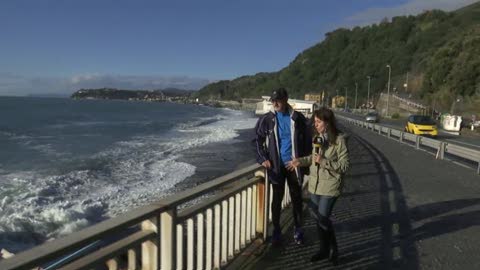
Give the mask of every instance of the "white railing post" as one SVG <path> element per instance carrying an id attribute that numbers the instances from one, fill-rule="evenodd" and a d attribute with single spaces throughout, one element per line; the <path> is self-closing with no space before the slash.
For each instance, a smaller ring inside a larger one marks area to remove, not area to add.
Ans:
<path id="1" fill-rule="evenodd" d="M 269 182 L 268 187 L 270 191 L 269 190 L 268 207 L 269 211 L 267 212 L 269 213 L 267 225 L 268 225 L 269 222 L 272 221 L 272 209 L 271 209 L 273 198 L 273 186 L 271 185 L 274 185 L 270 183 Z"/>
<path id="2" fill-rule="evenodd" d="M 246 206 L 247 195 L 245 190 L 242 190 L 241 193 L 241 217 L 240 236 L 240 247 L 243 248 L 245 247 L 246 243 L 246 219 L 247 215 Z"/>
<path id="3" fill-rule="evenodd" d="M 118 259 L 116 258 L 112 258 L 114 259 L 109 259 L 106 263 L 106 265 L 108 269 L 109 270 L 118 270 Z"/>
<path id="4" fill-rule="evenodd" d="M 221 209 L 219 204 L 216 204 L 214 208 L 214 241 L 213 243 L 214 247 L 213 262 L 213 266 L 215 269 L 219 269 L 221 260 L 220 257 L 220 251 L 222 247 L 222 242 L 220 238 L 221 234 Z"/>
<path id="5" fill-rule="evenodd" d="M 137 250 L 136 248 L 132 248 L 127 251 L 128 263 L 128 270 L 136 270 L 137 268 L 137 257 L 138 255 Z"/>
<path id="6" fill-rule="evenodd" d="M 420 149 L 421 138 L 422 137 L 418 136 L 416 138 L 416 148 L 417 150 Z"/>
<path id="7" fill-rule="evenodd" d="M 205 250 L 206 258 L 205 265 L 206 265 L 205 269 L 212 269 L 212 263 L 213 255 L 212 257 L 213 249 L 213 212 L 211 208 L 210 208 L 206 210 L 206 252 Z"/>
<path id="8" fill-rule="evenodd" d="M 263 176 L 265 181 L 261 181 L 257 183 L 257 189 L 256 187 L 257 192 L 256 201 L 257 208 L 256 213 L 256 230 L 255 228 L 256 233 L 261 234 L 264 241 L 265 241 L 267 236 L 266 221 L 268 214 L 266 209 L 267 203 L 267 199 L 266 199 L 268 195 L 267 192 L 265 174 L 262 172 L 258 172 L 257 176 Z"/>
<path id="9" fill-rule="evenodd" d="M 187 220 L 187 269 L 189 270 L 193 270 L 194 268 L 194 259 L 195 261 L 194 254 L 195 245 L 194 242 L 194 220 L 191 218 Z"/>
<path id="10" fill-rule="evenodd" d="M 201 213 L 197 215 L 197 265 L 197 269 L 204 269 L 204 222 L 203 213 Z"/>
<path id="11" fill-rule="evenodd" d="M 446 144 L 445 142 L 440 142 L 438 148 L 437 154 L 436 155 L 436 159 L 440 159 L 443 160 L 444 158 L 444 156 Z"/>
<path id="12" fill-rule="evenodd" d="M 229 214 L 228 237 L 228 258 L 232 258 L 234 255 L 235 230 L 235 199 L 232 195 L 229 199 L 229 210 L 228 208 Z"/>
<path id="13" fill-rule="evenodd" d="M 222 208 L 221 212 L 222 216 L 221 229 L 222 227 L 221 243 L 222 241 L 221 248 L 221 265 L 225 264 L 228 260 L 228 237 L 229 221 L 228 216 L 229 212 L 228 201 L 223 199 L 222 204 Z"/>
<path id="14" fill-rule="evenodd" d="M 237 254 L 240 250 L 240 240 L 241 220 L 241 196 L 238 192 L 235 196 L 235 219 L 234 242 L 234 254 Z"/>
<path id="15" fill-rule="evenodd" d="M 247 215 L 246 224 L 246 242 L 247 244 L 251 242 L 251 233 L 252 213 L 252 189 L 253 188 L 249 187 L 247 189 L 247 200 L 246 211 L 247 209 L 246 217 Z"/>
<path id="16" fill-rule="evenodd" d="M 176 213 L 176 209 L 163 212 L 160 216 L 161 220 L 161 225 L 160 229 L 161 235 L 160 239 L 161 253 L 161 269 L 175 269 L 176 247 L 176 232 L 175 227 Z"/>
<path id="17" fill-rule="evenodd" d="M 184 269 L 183 260 L 184 262 L 184 251 L 183 253 L 184 248 L 183 243 L 184 245 L 183 236 L 183 225 L 181 224 L 177 224 L 176 227 L 176 239 L 177 243 L 176 260 L 176 268 L 179 269 Z"/>
<path id="18" fill-rule="evenodd" d="M 256 230 L 258 214 L 257 215 L 258 210 L 257 197 L 257 185 L 254 185 L 252 191 L 252 214 L 251 233 L 250 238 L 252 239 L 256 237 Z"/>
<path id="19" fill-rule="evenodd" d="M 155 241 L 147 241 L 141 244 L 142 251 L 141 254 L 142 258 L 141 262 L 143 270 L 156 270 L 158 265 L 158 242 L 159 236 L 157 236 Z M 141 230 L 150 230 L 154 231 L 158 233 L 159 217 L 155 216 L 152 220 L 146 220 L 141 223 Z"/>

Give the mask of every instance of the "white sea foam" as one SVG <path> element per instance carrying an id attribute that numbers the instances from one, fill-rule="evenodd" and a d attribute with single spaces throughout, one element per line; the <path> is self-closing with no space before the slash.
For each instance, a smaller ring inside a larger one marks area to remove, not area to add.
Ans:
<path id="1" fill-rule="evenodd" d="M 35 171 L 26 171 L 0 175 L 0 243 L 0 248 L 7 248 L 13 251 L 36 245 L 40 242 L 76 231 L 104 219 L 159 199 L 173 191 L 176 185 L 195 173 L 195 166 L 181 161 L 183 151 L 189 151 L 196 147 L 212 143 L 230 140 L 238 136 L 237 129 L 252 128 L 256 119 L 243 116 L 241 112 L 224 110 L 221 115 L 201 119 L 178 125 L 171 132 L 161 136 L 138 136 L 128 141 L 118 142 L 111 147 L 90 157 L 88 164 L 93 164 L 90 168 L 75 170 L 60 175 L 40 173 Z M 48 147 L 37 150 L 50 151 Z"/>
<path id="2" fill-rule="evenodd" d="M 11 132 L 4 131 L 0 131 L 0 135 L 3 136 L 7 137 L 11 137 L 15 136 L 15 134 Z"/>
<path id="3" fill-rule="evenodd" d="M 64 155 L 66 153 L 62 153 L 55 150 L 54 145 L 50 143 L 43 144 L 39 144 L 31 143 L 31 142 L 25 145 L 29 146 L 27 147 L 29 148 L 37 151 L 47 156 L 54 157 L 60 157 Z"/>

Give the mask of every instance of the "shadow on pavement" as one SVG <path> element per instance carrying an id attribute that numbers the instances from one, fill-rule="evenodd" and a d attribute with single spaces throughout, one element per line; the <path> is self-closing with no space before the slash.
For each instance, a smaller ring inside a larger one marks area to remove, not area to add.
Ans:
<path id="1" fill-rule="evenodd" d="M 344 192 L 338 201 L 332 217 L 337 234 L 339 249 L 339 265 L 335 266 L 326 261 L 311 263 L 309 258 L 317 251 L 318 243 L 314 220 L 306 212 L 304 227 L 306 237 L 304 245 L 296 245 L 293 241 L 293 230 L 291 226 L 284 232 L 284 244 L 279 247 L 273 247 L 269 244 L 248 254 L 245 264 L 234 264 L 242 269 L 390 269 L 394 268 L 413 269 L 418 269 L 418 256 L 414 243 L 408 211 L 400 183 L 398 177 L 386 158 L 373 146 L 364 140 L 356 136 L 352 136 L 349 140 L 350 157 L 352 164 L 350 171 L 346 177 Z M 289 208 L 282 214 L 289 213 Z"/>

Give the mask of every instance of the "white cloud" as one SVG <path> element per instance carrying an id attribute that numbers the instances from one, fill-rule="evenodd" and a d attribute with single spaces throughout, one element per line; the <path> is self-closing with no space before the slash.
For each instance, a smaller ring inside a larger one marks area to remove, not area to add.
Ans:
<path id="1" fill-rule="evenodd" d="M 476 2 L 479 0 L 412 0 L 397 6 L 386 8 L 370 8 L 355 14 L 346 19 L 346 23 L 350 26 L 357 25 L 361 26 L 380 22 L 384 17 L 390 18 L 403 15 L 415 15 L 427 10 L 436 9 L 447 11 L 452 11 Z"/>
<path id="2" fill-rule="evenodd" d="M 134 90 L 136 89 L 149 90 L 169 88 L 175 88 L 193 90 L 199 89 L 207 84 L 211 82 L 211 80 L 200 78 L 193 78 L 186 76 L 149 76 L 117 75 L 85 74 L 68 77 L 49 78 L 43 77 L 32 78 L 10 73 L 0 73 L 0 95 L 9 95 L 20 96 L 30 94 L 61 94 L 68 95 L 81 88 L 97 88 L 108 87 L 122 89 L 129 89 Z"/>

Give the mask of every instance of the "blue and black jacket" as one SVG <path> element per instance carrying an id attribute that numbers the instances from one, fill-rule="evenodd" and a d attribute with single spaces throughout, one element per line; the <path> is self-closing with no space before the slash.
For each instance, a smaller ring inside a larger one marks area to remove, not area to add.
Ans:
<path id="1" fill-rule="evenodd" d="M 267 171 L 269 180 L 274 184 L 283 184 L 285 180 L 285 176 L 282 172 L 283 163 L 281 165 L 280 157 L 277 122 L 275 112 L 271 111 L 260 117 L 255 127 L 255 137 L 254 142 L 256 150 L 256 161 L 260 164 L 267 160 L 271 161 L 272 167 Z M 311 128 L 309 123 L 303 114 L 293 110 L 289 105 L 288 110 L 290 115 L 291 121 L 292 147 L 292 158 L 298 158 L 310 155 L 312 151 L 312 137 Z M 308 173 L 308 168 L 296 168 L 297 177 L 301 183 L 303 180 L 303 176 Z"/>

